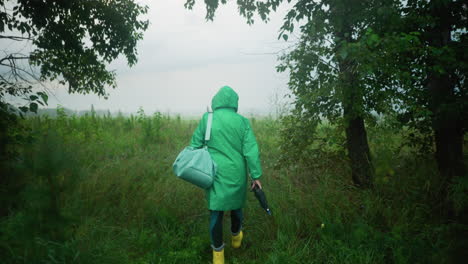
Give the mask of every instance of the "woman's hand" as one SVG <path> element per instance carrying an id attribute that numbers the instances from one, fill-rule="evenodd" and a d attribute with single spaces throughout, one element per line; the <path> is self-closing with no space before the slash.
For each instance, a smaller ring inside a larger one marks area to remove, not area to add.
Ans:
<path id="1" fill-rule="evenodd" d="M 261 190 L 262 188 L 262 186 L 260 180 L 254 180 L 252 181 L 251 190 L 253 190 L 255 186 L 256 184 Z"/>

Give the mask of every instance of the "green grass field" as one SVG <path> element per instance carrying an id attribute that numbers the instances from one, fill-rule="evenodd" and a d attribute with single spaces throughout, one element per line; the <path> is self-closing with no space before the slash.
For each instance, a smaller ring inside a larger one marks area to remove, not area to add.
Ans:
<path id="1" fill-rule="evenodd" d="M 208 230 L 209 213 L 205 205 L 204 191 L 176 178 L 172 171 L 172 164 L 179 151 L 188 144 L 198 122 L 159 114 L 127 117 L 67 116 L 59 110 L 58 118 L 34 117 L 22 121 L 28 129 L 29 142 L 18 149 L 19 156 L 10 166 L 11 174 L 15 179 L 8 190 L 2 189 L 2 195 L 11 205 L 9 216 L 0 219 L 0 256 L 3 263 L 211 263 L 211 251 Z M 370 127 L 368 133 L 376 171 L 375 189 L 367 192 L 353 187 L 343 144 L 343 135 L 335 128 L 325 124 L 318 128 L 315 141 L 302 154 L 304 158 L 294 163 L 278 163 L 288 152 L 281 148 L 281 124 L 272 118 L 250 119 L 259 144 L 264 174 L 262 182 L 273 213 L 270 218 L 259 206 L 252 193 L 248 193 L 244 225 L 245 239 L 241 248 L 236 250 L 230 248 L 229 217 L 225 218 L 226 263 L 455 263 L 462 258 L 467 244 L 467 226 L 444 220 L 439 209 L 437 170 L 431 155 L 416 155 L 413 149 L 402 144 L 404 131 L 394 131 L 383 125 Z M 458 199 L 460 207 L 465 207 L 463 189 L 453 193 Z"/>

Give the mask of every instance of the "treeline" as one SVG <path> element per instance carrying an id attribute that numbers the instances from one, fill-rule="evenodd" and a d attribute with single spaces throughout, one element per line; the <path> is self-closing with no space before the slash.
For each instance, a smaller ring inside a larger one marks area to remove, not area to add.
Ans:
<path id="1" fill-rule="evenodd" d="M 74 115 L 81 116 L 86 115 L 109 116 L 114 115 L 116 114 L 112 114 L 109 110 L 95 110 L 93 106 L 92 105 L 90 110 L 79 110 L 81 111 L 74 110 L 64 107 L 59 106 L 56 108 L 38 108 L 36 112 L 31 112 L 21 113 L 21 110 L 17 109 L 12 109 L 14 113 L 28 117 L 33 117 L 38 115 L 41 116 L 47 116 L 52 117 L 54 118 L 58 116 L 58 113 L 64 113 L 69 116 Z"/>

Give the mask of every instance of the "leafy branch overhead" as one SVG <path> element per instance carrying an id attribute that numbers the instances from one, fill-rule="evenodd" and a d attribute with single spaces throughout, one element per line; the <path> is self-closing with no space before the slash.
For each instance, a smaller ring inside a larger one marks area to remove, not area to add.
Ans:
<path id="1" fill-rule="evenodd" d="M 68 85 L 69 93 L 94 93 L 102 96 L 106 95 L 105 87 L 115 87 L 115 73 L 107 69 L 106 65 L 122 54 L 126 59 L 130 67 L 137 62 L 137 42 L 143 38 L 143 33 L 148 27 L 148 20 L 141 19 L 141 15 L 147 13 L 147 7 L 139 5 L 130 0 L 101 1 L 97 0 L 71 0 L 65 1 L 43 0 L 32 1 L 26 0 L 0 2 L 0 38 L 10 40 L 14 42 L 25 42 L 31 45 L 31 50 L 26 54 L 19 54 L 7 53 L 4 58 L 0 58 L 1 65 L 0 100 L 6 94 L 17 96 L 25 95 L 31 92 L 31 86 L 37 82 L 58 80 L 62 85 Z M 31 111 L 37 108 L 33 105 Z"/>

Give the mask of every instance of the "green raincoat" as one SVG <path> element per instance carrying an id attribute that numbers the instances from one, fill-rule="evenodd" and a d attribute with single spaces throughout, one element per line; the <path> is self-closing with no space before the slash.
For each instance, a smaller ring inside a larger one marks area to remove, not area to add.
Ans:
<path id="1" fill-rule="evenodd" d="M 258 146 L 249 122 L 246 118 L 237 113 L 239 97 L 235 91 L 227 86 L 223 86 L 212 100 L 213 118 L 211 134 L 211 138 L 208 142 L 208 149 L 213 159 L 217 165 L 217 172 L 212 186 L 206 192 L 209 210 L 224 211 L 239 209 L 243 207 L 246 199 L 247 183 L 247 174 L 249 171 L 251 179 L 257 179 L 261 177 L 262 171 L 260 163 Z M 199 148 L 203 146 L 208 114 L 205 113 L 200 122 L 192 137 L 191 146 Z"/>

